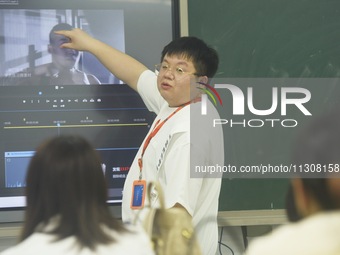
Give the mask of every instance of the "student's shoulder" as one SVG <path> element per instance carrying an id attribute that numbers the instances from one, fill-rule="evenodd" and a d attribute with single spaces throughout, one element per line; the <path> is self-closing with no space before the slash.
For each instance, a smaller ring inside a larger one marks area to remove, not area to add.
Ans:
<path id="1" fill-rule="evenodd" d="M 113 246 L 118 245 L 119 247 L 118 249 L 126 251 L 128 255 L 132 252 L 141 252 L 142 249 L 143 251 L 144 252 L 140 254 L 153 254 L 152 248 L 151 245 L 151 241 L 144 229 L 140 226 L 129 224 L 124 226 L 127 228 L 125 232 L 114 233 L 114 238 L 118 241 L 112 244 Z"/>
<path id="2" fill-rule="evenodd" d="M 52 236 L 50 235 L 45 234 L 41 233 L 33 233 L 33 234 L 23 241 L 7 249 L 0 253 L 2 255 L 20 255 L 18 254 L 34 255 L 39 254 L 38 251 L 42 251 L 46 249 L 48 250 L 48 245 L 45 244 L 49 244 L 52 240 Z M 53 253 L 48 253 L 51 255 L 55 254 L 52 252 Z"/>
<path id="3" fill-rule="evenodd" d="M 334 242 L 338 244 L 337 238 L 333 238 L 335 231 L 338 233 L 340 230 L 340 219 L 340 213 L 319 213 L 319 214 L 312 216 L 298 222 L 285 225 L 279 227 L 270 234 L 253 240 L 250 244 L 245 255 L 269 255 L 274 254 L 278 255 L 289 254 L 307 254 L 311 255 L 318 254 L 332 254 L 333 249 L 332 247 Z M 328 250 L 330 252 L 322 253 L 322 251 Z"/>

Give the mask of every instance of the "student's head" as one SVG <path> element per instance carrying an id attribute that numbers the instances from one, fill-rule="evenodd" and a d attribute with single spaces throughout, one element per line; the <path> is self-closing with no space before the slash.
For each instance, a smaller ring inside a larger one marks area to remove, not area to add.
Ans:
<path id="1" fill-rule="evenodd" d="M 164 47 L 161 57 L 161 61 L 162 63 L 165 57 L 177 57 L 187 61 L 192 62 L 195 69 L 195 74 L 199 76 L 206 76 L 212 78 L 215 74 L 218 68 L 219 60 L 217 52 L 212 48 L 208 46 L 205 42 L 198 38 L 194 37 L 182 37 L 174 40 Z"/>
<path id="2" fill-rule="evenodd" d="M 24 239 L 34 232 L 35 228 L 40 224 L 46 224 L 53 220 L 58 219 L 57 227 L 51 231 L 61 239 L 72 235 L 77 237 L 82 244 L 92 248 L 98 242 L 105 243 L 111 240 L 105 233 L 100 230 L 99 225 L 103 224 L 116 229 L 121 229 L 120 225 L 111 217 L 107 204 L 107 190 L 100 159 L 96 152 L 84 138 L 78 136 L 68 135 L 64 135 L 58 137 L 52 138 L 39 146 L 29 165 L 26 180 L 26 188 L 27 206 L 25 218 L 25 225 L 22 237 Z"/>
<path id="3" fill-rule="evenodd" d="M 73 28 L 72 26 L 66 23 L 59 23 L 52 28 L 49 35 L 49 40 L 48 51 L 51 55 L 52 57 L 52 61 L 55 67 L 60 70 L 68 70 L 74 67 L 78 59 L 79 52 L 76 50 L 70 49 L 60 48 L 60 45 L 70 40 L 67 37 L 60 35 L 55 34 L 54 32 L 60 30 L 72 30 Z"/>
<path id="4" fill-rule="evenodd" d="M 293 155 L 293 163 L 297 165 L 317 167 L 322 170 L 318 178 L 303 178 L 309 176 L 302 176 L 293 180 L 292 182 L 295 200 L 297 209 L 302 216 L 306 216 L 319 211 L 340 209 L 340 131 L 340 111 L 336 109 L 325 114 L 315 119 L 305 128 L 302 131 L 298 137 Z"/>
<path id="5" fill-rule="evenodd" d="M 161 94 L 170 106 L 178 106 L 186 103 L 197 96 L 196 94 L 200 93 L 200 90 L 195 90 L 197 86 L 196 82 L 198 81 L 206 83 L 214 76 L 217 70 L 219 61 L 217 52 L 201 40 L 195 37 L 182 37 L 177 39 L 176 39 L 164 47 L 161 57 L 161 66 L 159 70 L 158 81 L 158 87 Z M 190 83 L 191 78 L 197 81 L 190 84 Z"/>

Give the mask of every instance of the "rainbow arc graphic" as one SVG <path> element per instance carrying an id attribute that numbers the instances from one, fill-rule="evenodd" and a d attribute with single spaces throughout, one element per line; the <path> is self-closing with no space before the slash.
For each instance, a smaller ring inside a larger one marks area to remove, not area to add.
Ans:
<path id="1" fill-rule="evenodd" d="M 198 87 L 198 88 L 208 95 L 211 99 L 215 106 L 217 106 L 217 102 L 216 98 L 217 98 L 221 106 L 223 105 L 222 100 L 219 94 L 216 90 L 215 88 L 208 84 L 201 82 L 197 82 L 205 87 L 202 87 L 204 88 Z"/>

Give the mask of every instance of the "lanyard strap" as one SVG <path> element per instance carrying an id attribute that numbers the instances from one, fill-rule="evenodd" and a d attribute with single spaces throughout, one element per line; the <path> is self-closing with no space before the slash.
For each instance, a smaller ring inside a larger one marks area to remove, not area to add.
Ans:
<path id="1" fill-rule="evenodd" d="M 160 123 L 160 119 L 157 121 L 153 129 L 148 136 L 145 141 L 143 147 L 142 151 L 141 156 L 138 160 L 138 164 L 140 169 L 139 181 L 140 179 L 141 181 L 142 177 L 143 159 L 142 159 L 145 152 L 150 143 L 151 139 L 156 135 L 165 123 L 179 111 L 192 102 L 189 102 L 185 104 L 180 106 L 165 119 L 161 122 Z"/>

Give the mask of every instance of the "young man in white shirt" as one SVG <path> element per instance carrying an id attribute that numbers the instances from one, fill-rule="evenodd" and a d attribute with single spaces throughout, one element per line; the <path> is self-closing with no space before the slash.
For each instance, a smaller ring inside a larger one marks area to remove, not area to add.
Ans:
<path id="1" fill-rule="evenodd" d="M 91 37 L 80 29 L 73 30 L 56 32 L 70 38 L 70 42 L 62 45 L 62 47 L 88 51 L 93 54 L 117 77 L 139 93 L 149 110 L 155 112 L 157 116 L 149 132 L 139 150 L 131 167 L 125 183 L 123 194 L 122 216 L 124 221 L 133 221 L 140 208 L 133 206 L 132 195 L 134 187 L 134 181 L 141 181 L 147 184 L 151 181 L 159 181 L 164 192 L 166 208 L 182 207 L 191 215 L 196 228 L 197 236 L 203 254 L 210 255 L 215 254 L 218 242 L 217 223 L 218 201 L 221 183 L 221 178 L 190 178 L 190 171 L 194 165 L 206 166 L 219 164 L 224 165 L 224 146 L 222 128 L 213 128 L 211 120 L 219 115 L 213 106 L 209 107 L 208 118 L 191 118 L 191 111 L 198 112 L 200 108 L 201 91 L 199 83 L 208 83 L 209 78 L 213 77 L 218 67 L 218 56 L 215 50 L 209 47 L 200 39 L 193 37 L 182 37 L 171 42 L 164 48 L 158 68 L 158 74 L 150 70 L 137 60 Z M 191 128 L 200 133 L 194 135 L 200 139 L 191 139 Z M 145 201 L 145 204 L 153 203 L 157 201 Z M 140 213 L 141 219 L 144 213 Z"/>

